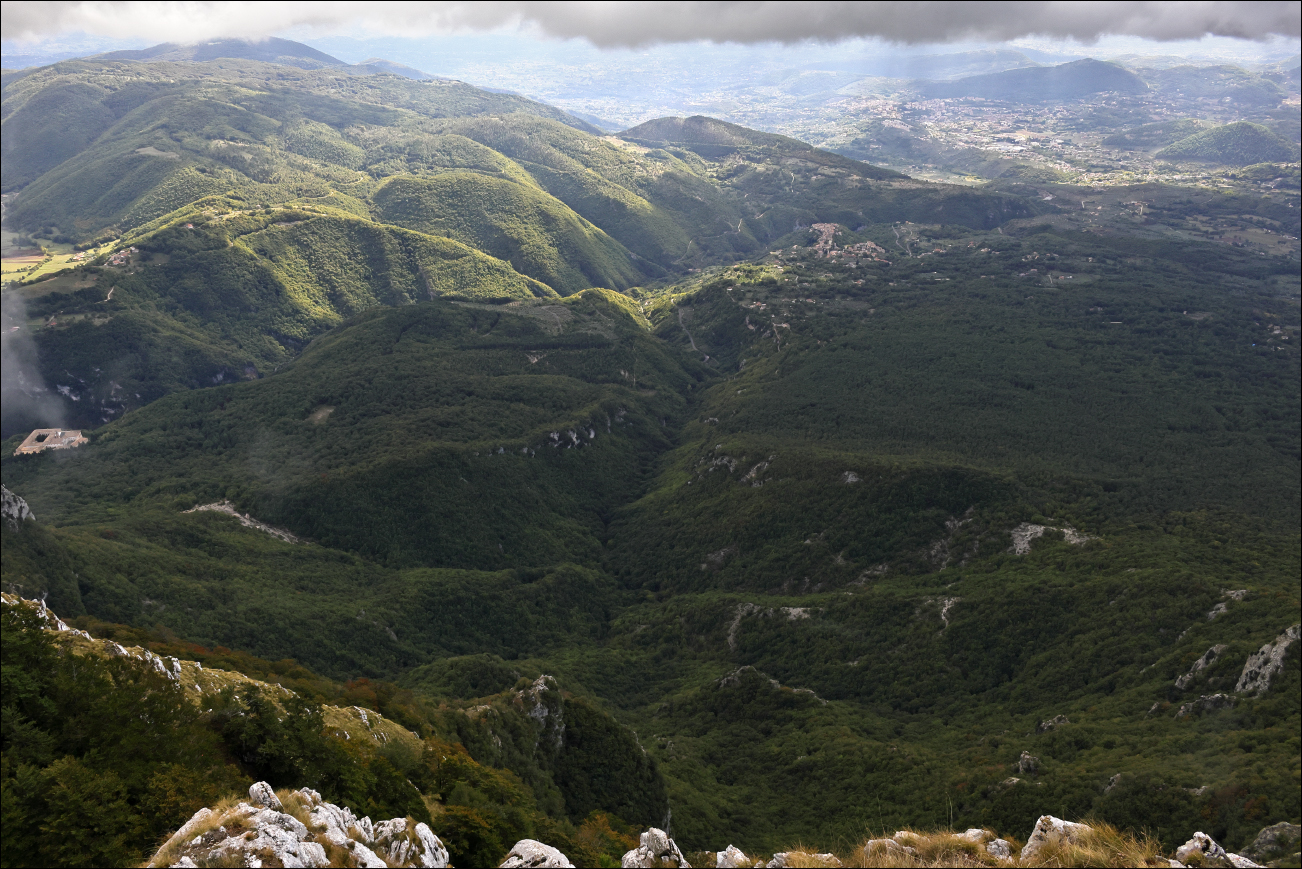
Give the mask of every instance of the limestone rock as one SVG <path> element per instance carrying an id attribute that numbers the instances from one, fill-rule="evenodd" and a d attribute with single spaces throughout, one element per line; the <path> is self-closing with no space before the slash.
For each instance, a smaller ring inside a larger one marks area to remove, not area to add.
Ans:
<path id="1" fill-rule="evenodd" d="M 1042 733 L 1050 731 L 1060 726 L 1070 724 L 1070 720 L 1064 715 L 1058 715 L 1050 719 L 1041 721 L 1037 728 L 1037 733 Z"/>
<path id="2" fill-rule="evenodd" d="M 1017 771 L 1024 775 L 1035 775 L 1038 771 L 1039 758 L 1030 754 L 1023 750 L 1015 766 Z"/>
<path id="3" fill-rule="evenodd" d="M 537 840 L 525 839 L 517 842 L 500 865 L 504 869 L 564 869 L 573 869 L 573 865 L 562 852 Z"/>
<path id="4" fill-rule="evenodd" d="M 4 487 L 0 485 L 0 514 L 13 531 L 19 530 L 23 522 L 28 519 L 35 520 L 35 517 L 25 500 Z"/>
<path id="5" fill-rule="evenodd" d="M 1302 835 L 1302 825 L 1281 822 L 1261 829 L 1251 844 L 1241 852 L 1244 857 L 1260 862 L 1271 861 L 1297 853 Z"/>
<path id="6" fill-rule="evenodd" d="M 1208 649 L 1200 658 L 1195 661 L 1188 672 L 1175 680 L 1175 687 L 1180 690 L 1186 690 L 1193 682 L 1197 673 L 1214 663 L 1229 646 L 1222 644 L 1217 644 Z"/>
<path id="7" fill-rule="evenodd" d="M 1191 839 L 1177 849 L 1175 853 L 1175 859 L 1183 864 L 1189 865 L 1191 862 L 1202 867 L 1229 867 L 1233 865 L 1222 846 L 1205 833 L 1196 832 Z"/>
<path id="8" fill-rule="evenodd" d="M 208 808 L 199 811 L 170 838 L 147 865 L 158 866 L 241 865 L 245 866 L 328 867 L 327 845 L 348 852 L 347 865 L 380 869 L 395 866 L 447 869 L 448 851 L 423 822 L 410 827 L 406 819 L 396 818 L 373 826 L 369 818 L 356 818 L 350 810 L 325 802 L 317 792 L 305 789 L 290 794 L 290 810 L 307 816 L 309 825 L 290 814 L 267 782 L 258 782 L 250 788 L 250 802 L 242 802 L 219 815 Z"/>
<path id="9" fill-rule="evenodd" d="M 1219 693 L 1210 695 L 1204 695 L 1194 700 L 1181 705 L 1174 716 L 1178 719 L 1186 717 L 1195 713 L 1230 708 L 1235 705 L 1235 698 L 1228 694 Z"/>
<path id="10" fill-rule="evenodd" d="M 657 828 L 651 828 L 641 834 L 639 847 L 624 854 L 621 863 L 622 869 L 649 869 L 667 864 L 684 869 L 690 869 L 690 865 L 684 857 L 675 842 L 664 831 Z"/>
<path id="11" fill-rule="evenodd" d="M 977 843 L 983 842 L 989 833 L 985 830 L 980 828 L 970 828 L 957 835 L 958 838 Z"/>
<path id="12" fill-rule="evenodd" d="M 1232 866 L 1236 869 L 1266 869 L 1261 864 L 1257 863 L 1250 859 L 1234 853 L 1227 853 L 1227 858 Z"/>
<path id="13" fill-rule="evenodd" d="M 426 824 L 420 821 L 411 827 L 405 818 L 397 818 L 375 825 L 373 842 L 376 853 L 390 865 L 402 865 L 432 869 L 443 869 L 448 866 L 449 858 L 447 850 Z"/>
<path id="14" fill-rule="evenodd" d="M 249 788 L 250 802 L 255 805 L 262 806 L 279 812 L 283 810 L 283 806 L 272 788 L 265 782 L 257 782 Z"/>
<path id="15" fill-rule="evenodd" d="M 986 844 L 986 852 L 996 859 L 1010 861 L 1012 860 L 1011 843 L 1001 838 L 997 838 Z"/>
<path id="16" fill-rule="evenodd" d="M 724 851 L 717 852 L 715 865 L 717 869 L 748 869 L 754 863 L 741 850 L 730 844 Z"/>
<path id="17" fill-rule="evenodd" d="M 1235 693 L 1264 693 L 1268 688 L 1273 677 L 1283 666 L 1283 662 L 1289 647 L 1302 636 L 1302 624 L 1295 624 L 1287 629 L 1272 642 L 1262 646 L 1259 651 L 1250 655 L 1244 667 L 1235 689 Z"/>
<path id="18" fill-rule="evenodd" d="M 1039 818 L 1020 854 L 1022 862 L 1034 857 L 1036 853 L 1050 845 L 1071 844 L 1081 839 L 1091 828 L 1086 825 L 1062 820 L 1055 817 L 1046 815 Z"/>

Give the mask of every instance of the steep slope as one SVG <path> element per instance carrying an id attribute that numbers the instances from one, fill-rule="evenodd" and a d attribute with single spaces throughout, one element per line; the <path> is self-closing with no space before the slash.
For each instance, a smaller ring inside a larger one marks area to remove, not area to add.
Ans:
<path id="1" fill-rule="evenodd" d="M 1031 67 L 969 77 L 950 82 L 932 82 L 922 86 L 921 91 L 930 98 L 980 97 L 986 99 L 1014 101 L 1044 101 L 1075 98 L 1102 92 L 1115 92 L 1123 94 L 1139 94 L 1148 90 L 1148 86 L 1137 75 L 1115 64 L 1088 58 L 1052 67 Z"/>
<path id="2" fill-rule="evenodd" d="M 199 201 L 146 227 L 126 239 L 137 250 L 111 262 L 103 256 L 90 265 L 20 289 L 32 327 L 42 377 L 62 399 L 68 423 L 95 426 L 171 392 L 259 376 L 293 357 L 313 338 L 347 318 L 373 307 L 403 305 L 446 295 L 467 299 L 556 297 L 549 287 L 514 271 L 508 264 L 454 241 L 379 224 L 328 209 L 252 210 L 243 201 L 213 198 Z"/>
<path id="3" fill-rule="evenodd" d="M 373 196 L 378 220 L 433 235 L 450 237 L 511 263 L 516 270 L 539 280 L 565 295 L 596 285 L 625 290 L 643 277 L 622 246 L 553 197 L 535 187 L 470 171 L 453 171 L 430 178 L 397 177 L 385 182 Z"/>

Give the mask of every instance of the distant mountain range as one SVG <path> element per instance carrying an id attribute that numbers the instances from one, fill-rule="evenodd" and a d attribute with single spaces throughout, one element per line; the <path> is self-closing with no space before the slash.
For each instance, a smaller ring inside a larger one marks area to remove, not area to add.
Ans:
<path id="1" fill-rule="evenodd" d="M 932 98 L 977 97 L 987 99 L 1014 101 L 1041 101 L 1078 98 L 1090 94 L 1109 91 L 1127 94 L 1145 93 L 1149 88 L 1137 75 L 1115 64 L 1088 58 L 1056 66 L 1035 66 L 963 78 L 950 82 L 936 82 L 924 84 L 921 89 L 926 96 Z"/>

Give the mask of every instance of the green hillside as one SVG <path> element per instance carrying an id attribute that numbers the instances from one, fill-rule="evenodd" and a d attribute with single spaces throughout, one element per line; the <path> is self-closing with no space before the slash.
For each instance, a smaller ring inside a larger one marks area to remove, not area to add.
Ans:
<path id="1" fill-rule="evenodd" d="M 366 311 L 335 327 L 269 377 L 165 397 L 103 428 L 75 454 L 2 459 L 5 485 L 28 499 L 47 531 L 39 559 L 6 541 L 5 583 L 77 613 L 277 659 L 294 658 L 329 676 L 397 679 L 418 697 L 496 693 L 518 673 L 552 672 L 630 725 L 664 777 L 676 837 L 688 848 L 718 847 L 721 838 L 770 852 L 799 841 L 844 849 L 870 829 L 954 824 L 1022 831 L 1047 810 L 1151 831 L 1168 848 L 1201 828 L 1236 848 L 1270 820 L 1297 818 L 1297 647 L 1267 693 L 1177 717 L 1198 696 L 1232 692 L 1247 656 L 1298 621 L 1299 351 L 1268 325 L 1296 310 L 1270 289 L 1273 264 L 1211 246 L 1035 229 L 1018 235 L 914 224 L 910 243 L 928 255 L 883 254 L 891 228 L 832 236 L 836 256 L 819 255 L 820 231 L 802 230 L 783 239 L 783 252 L 645 298 L 645 310 L 609 290 L 500 304 L 440 299 Z M 529 769 L 493 741 L 512 732 L 506 722 L 458 734 L 478 762 Z M 217 513 L 180 511 L 219 500 L 302 539 L 286 543 Z M 1215 644 L 1225 652 L 1181 689 L 1173 683 Z M 241 235 L 237 248 L 311 223 Z M 1040 759 L 1034 777 L 1015 771 L 1021 751 Z"/>
<path id="2" fill-rule="evenodd" d="M 565 295 L 594 285 L 626 289 L 643 277 L 622 246 L 560 202 L 533 186 L 468 171 L 455 171 L 427 179 L 401 177 L 388 180 L 373 196 L 379 221 L 457 240 L 511 263 L 521 274 L 529 274 Z"/>
<path id="3" fill-rule="evenodd" d="M 1157 154 L 1161 159 L 1208 162 L 1245 166 L 1259 163 L 1297 161 L 1298 147 L 1288 142 L 1261 125 L 1240 121 L 1190 135 L 1173 143 Z"/>
<path id="4" fill-rule="evenodd" d="M 1055 66 L 1037 66 L 967 77 L 953 81 L 925 83 L 921 90 L 929 98 L 975 97 L 1012 101 L 1038 101 L 1076 98 L 1101 92 L 1116 92 L 1122 94 L 1139 94 L 1147 91 L 1148 87 L 1143 80 L 1133 73 L 1116 64 L 1087 58 Z"/>
<path id="5" fill-rule="evenodd" d="M 1132 150 L 1146 150 L 1163 147 L 1205 130 L 1212 125 L 1207 122 L 1190 118 L 1183 118 L 1176 120 L 1147 124 L 1114 134 L 1103 140 L 1103 144 L 1108 147 Z"/>

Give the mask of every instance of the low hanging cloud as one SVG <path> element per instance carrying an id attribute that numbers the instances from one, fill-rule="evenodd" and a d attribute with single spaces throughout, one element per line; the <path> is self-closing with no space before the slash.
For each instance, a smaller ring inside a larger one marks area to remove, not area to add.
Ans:
<path id="1" fill-rule="evenodd" d="M 190 43 L 219 38 L 258 39 L 302 27 L 318 35 L 417 36 L 522 27 L 556 38 L 582 38 L 601 48 L 629 47 L 702 40 L 739 43 L 829 41 L 866 37 L 908 44 L 977 40 L 1004 41 L 1032 35 L 1090 42 L 1104 36 L 1126 35 L 1158 40 L 1198 39 L 1207 35 L 1261 40 L 1277 36 L 1297 38 L 1302 27 L 1302 3 L 1286 2 L 506 2 L 367 2 L 3 2 L 3 39 L 36 41 L 79 31 L 112 37 Z"/>

